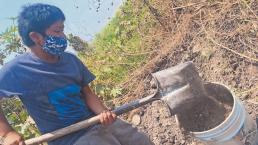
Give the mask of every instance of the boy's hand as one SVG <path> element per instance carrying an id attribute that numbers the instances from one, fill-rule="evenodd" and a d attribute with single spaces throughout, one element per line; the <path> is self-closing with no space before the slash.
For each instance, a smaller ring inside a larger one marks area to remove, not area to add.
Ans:
<path id="1" fill-rule="evenodd" d="M 8 132 L 5 136 L 3 145 L 25 145 L 24 141 L 21 135 L 14 131 L 9 131 L 11 132 Z"/>
<path id="2" fill-rule="evenodd" d="M 111 124 L 115 121 L 116 117 L 116 114 L 110 111 L 103 111 L 100 115 L 100 120 L 101 124 L 106 126 Z"/>

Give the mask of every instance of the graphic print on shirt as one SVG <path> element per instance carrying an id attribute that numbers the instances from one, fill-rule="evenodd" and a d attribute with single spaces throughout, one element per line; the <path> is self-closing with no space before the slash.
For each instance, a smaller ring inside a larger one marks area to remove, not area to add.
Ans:
<path id="1" fill-rule="evenodd" d="M 48 94 L 49 100 L 49 102 L 53 105 L 56 110 L 58 114 L 59 119 L 65 123 L 63 124 L 69 125 L 74 123 L 79 120 L 88 115 L 90 115 L 90 112 L 86 106 L 84 102 L 80 96 L 81 95 L 80 90 L 81 92 L 80 86 L 73 84 L 66 86 L 63 88 L 56 90 L 53 91 Z"/>

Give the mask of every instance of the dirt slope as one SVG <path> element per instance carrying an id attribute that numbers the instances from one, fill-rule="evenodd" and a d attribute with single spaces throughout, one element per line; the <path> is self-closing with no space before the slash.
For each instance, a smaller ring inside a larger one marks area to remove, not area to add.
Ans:
<path id="1" fill-rule="evenodd" d="M 115 101 L 116 104 L 122 104 L 151 93 L 151 87 L 150 82 L 151 78 L 150 73 L 170 67 L 182 62 L 189 61 L 193 61 L 197 67 L 200 74 L 204 81 L 219 82 L 229 86 L 232 90 L 244 103 L 249 114 L 254 120 L 258 115 L 258 22 L 258 0 L 241 0 L 237 1 L 233 0 L 209 1 L 186 1 L 182 2 L 178 0 L 171 1 L 167 0 L 161 1 L 155 0 L 150 4 L 161 15 L 152 15 L 158 17 L 160 25 L 153 34 L 160 34 L 153 37 L 153 43 L 155 40 L 155 46 L 150 46 L 157 50 L 151 57 L 149 62 L 142 68 L 132 73 L 131 80 L 123 85 L 125 87 L 134 89 L 129 91 L 126 97 L 120 98 Z M 182 135 L 177 125 L 174 117 L 171 117 L 167 108 L 163 103 L 158 101 L 138 109 L 124 116 L 127 120 L 131 121 L 133 116 L 137 113 L 140 117 L 140 123 L 136 122 L 137 126 L 149 135 L 156 145 L 186 145 L 197 144 L 192 138 Z"/>

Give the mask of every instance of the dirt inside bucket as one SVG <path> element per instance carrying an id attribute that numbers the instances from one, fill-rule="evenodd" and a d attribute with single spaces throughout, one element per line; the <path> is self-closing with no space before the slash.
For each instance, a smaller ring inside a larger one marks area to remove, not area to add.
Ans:
<path id="1" fill-rule="evenodd" d="M 213 128 L 217 126 L 223 122 L 229 115 L 232 109 L 232 104 L 229 104 L 222 101 L 219 101 L 215 99 L 209 99 L 213 97 L 208 97 L 201 100 L 197 103 L 192 108 L 188 109 L 185 110 L 181 113 L 177 115 L 180 127 L 181 127 L 183 131 L 188 132 L 199 132 L 208 130 Z"/>

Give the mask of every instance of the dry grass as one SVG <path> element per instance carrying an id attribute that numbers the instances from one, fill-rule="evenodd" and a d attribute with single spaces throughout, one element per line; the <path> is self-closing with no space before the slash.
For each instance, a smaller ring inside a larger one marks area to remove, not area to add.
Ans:
<path id="1" fill-rule="evenodd" d="M 154 51 L 149 60 L 143 67 L 132 73 L 131 79 L 121 85 L 129 90 L 127 97 L 123 102 L 146 95 L 149 86 L 145 83 L 151 78 L 149 73 L 171 66 L 184 60 L 175 57 L 175 60 L 167 57 L 174 51 L 181 49 L 199 52 L 202 55 L 208 59 L 217 52 L 221 52 L 224 53 L 223 57 L 229 59 L 229 65 L 236 65 L 240 68 L 229 73 L 241 75 L 242 76 L 246 75 L 245 68 L 250 66 L 258 69 L 258 8 L 258 1 L 254 0 L 222 0 L 218 1 L 208 0 L 201 1 L 197 0 L 161 0 L 142 0 L 143 5 L 150 8 L 150 14 L 157 20 L 157 24 L 150 35 L 144 37 L 147 46 L 151 47 Z M 239 92 L 253 94 L 258 94 L 256 85 L 258 82 L 258 75 L 256 71 L 253 71 L 247 74 L 256 77 L 248 82 L 247 78 L 237 81 L 236 92 Z M 174 62 L 167 62 L 172 60 Z"/>

